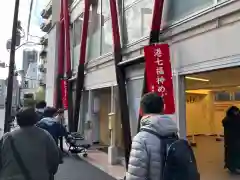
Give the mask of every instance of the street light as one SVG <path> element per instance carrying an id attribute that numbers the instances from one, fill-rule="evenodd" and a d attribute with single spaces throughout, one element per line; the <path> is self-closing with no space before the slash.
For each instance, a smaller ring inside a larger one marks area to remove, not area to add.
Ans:
<path id="1" fill-rule="evenodd" d="M 5 111 L 4 131 L 4 133 L 11 131 L 10 130 L 11 115 L 12 107 L 12 101 L 13 83 L 14 74 L 15 64 L 15 49 L 16 45 L 20 44 L 21 35 L 20 31 L 22 30 L 21 25 L 21 24 L 18 20 L 19 5 L 20 1 L 21 0 L 15 0 L 15 5 L 12 30 L 11 46 L 10 51 L 9 70 L 8 74 L 7 93 Z"/>

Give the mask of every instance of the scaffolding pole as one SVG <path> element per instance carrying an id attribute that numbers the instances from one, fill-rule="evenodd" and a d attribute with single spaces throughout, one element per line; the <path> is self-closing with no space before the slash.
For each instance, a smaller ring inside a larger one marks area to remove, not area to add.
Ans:
<path id="1" fill-rule="evenodd" d="M 154 4 L 153 13 L 152 23 L 151 27 L 149 43 L 150 45 L 155 43 L 159 43 L 160 31 L 162 20 L 162 16 L 163 10 L 164 0 L 155 0 Z M 142 96 L 147 93 L 146 78 L 146 72 L 144 69 L 144 76 L 142 92 Z M 140 122 L 142 117 L 140 113 L 139 115 L 138 124 L 138 132 L 140 129 Z"/>
<path id="2" fill-rule="evenodd" d="M 81 37 L 80 54 L 78 69 L 77 73 L 76 88 L 76 97 L 75 101 L 74 118 L 74 125 L 71 130 L 75 132 L 77 131 L 79 118 L 80 108 L 81 99 L 84 83 L 84 71 L 86 55 L 87 38 L 88 34 L 89 17 L 91 2 L 90 4 L 90 0 L 85 0 L 85 7 L 84 12 L 83 25 Z"/>
<path id="3" fill-rule="evenodd" d="M 130 152 L 131 148 L 131 134 L 130 129 L 129 112 L 127 100 L 127 96 L 125 82 L 125 73 L 124 69 L 119 67 L 118 65 L 122 60 L 121 48 L 120 35 L 118 20 L 118 16 L 117 5 L 116 0 L 110 0 L 110 7 L 112 23 L 113 44 L 114 50 L 114 57 L 116 76 L 118 88 L 118 92 L 120 105 L 121 120 L 122 126 L 122 132 L 124 140 L 126 169 L 127 169 L 128 165 Z"/>
<path id="4" fill-rule="evenodd" d="M 63 10 L 64 27 L 65 39 L 65 52 L 66 66 L 65 71 L 66 69 L 67 83 L 67 88 L 68 110 L 68 120 L 70 123 L 71 130 L 74 125 L 73 120 L 73 101 L 72 92 L 73 94 L 72 86 L 71 82 L 69 80 L 72 76 L 71 56 L 71 52 L 70 37 L 70 30 L 69 32 L 70 24 L 70 18 L 68 0 L 62 0 Z"/>
<path id="5" fill-rule="evenodd" d="M 55 100 L 55 104 L 56 108 L 62 108 L 63 105 L 62 100 L 61 80 L 63 79 L 64 75 L 64 58 L 65 38 L 64 27 L 63 10 L 63 0 L 61 0 L 61 4 L 60 21 L 60 26 L 58 48 L 58 69 L 57 80 L 57 84 Z"/>

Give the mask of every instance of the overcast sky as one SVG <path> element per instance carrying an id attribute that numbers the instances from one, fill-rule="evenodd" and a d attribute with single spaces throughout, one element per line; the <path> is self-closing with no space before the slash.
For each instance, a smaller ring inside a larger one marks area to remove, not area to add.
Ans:
<path id="1" fill-rule="evenodd" d="M 6 41 L 11 38 L 12 26 L 13 17 L 14 11 L 15 0 L 7 0 L 9 1 L 4 1 L 1 3 L 0 10 L 1 23 L 0 34 L 0 62 L 4 62 L 9 65 L 9 53 L 6 49 Z M 40 14 L 41 10 L 45 7 L 49 0 L 34 0 L 33 7 L 32 18 L 30 28 L 30 34 L 38 36 L 41 36 L 45 34 L 40 30 L 40 28 L 41 19 Z M 27 27 L 29 11 L 30 3 L 31 0 L 20 0 L 19 16 L 19 20 L 22 22 L 22 26 L 27 32 Z M 26 47 L 26 46 L 16 51 L 16 59 L 15 57 L 17 69 L 20 69 L 22 65 L 22 49 L 27 48 L 36 48 L 38 49 L 40 47 Z M 6 69 L 0 68 L 0 79 L 6 78 L 8 74 L 8 70 L 9 69 L 5 68 Z M 35 39 L 29 39 L 32 41 L 37 41 L 36 37 Z"/>

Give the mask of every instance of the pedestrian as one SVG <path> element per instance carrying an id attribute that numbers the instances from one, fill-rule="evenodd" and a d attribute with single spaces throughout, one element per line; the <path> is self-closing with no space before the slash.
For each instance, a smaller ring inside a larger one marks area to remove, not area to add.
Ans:
<path id="1" fill-rule="evenodd" d="M 224 129 L 224 138 L 225 156 L 225 168 L 229 169 L 230 172 L 240 174 L 240 112 L 239 108 L 235 106 L 231 106 L 227 111 L 226 113 L 226 117 L 224 118 L 222 122 Z"/>
<path id="2" fill-rule="evenodd" d="M 38 116 L 38 121 L 40 121 L 43 117 L 44 119 L 43 113 L 44 115 L 44 111 L 47 105 L 45 101 L 41 101 L 37 103 L 36 106 L 36 112 Z"/>
<path id="3" fill-rule="evenodd" d="M 133 138 L 132 145 L 128 167 L 126 175 L 126 180 L 145 180 L 149 179 L 154 180 L 171 180 L 175 179 L 188 180 L 200 180 L 199 174 L 197 170 L 195 158 L 192 150 L 190 146 L 186 140 L 178 139 L 178 130 L 176 122 L 172 120 L 168 115 L 164 115 L 164 103 L 162 97 L 155 93 L 147 93 L 142 97 L 140 104 L 142 115 L 140 132 Z"/>
<path id="4" fill-rule="evenodd" d="M 64 109 L 58 109 L 56 117 L 55 117 L 58 123 L 60 123 L 62 126 L 66 127 L 65 122 L 64 113 Z M 64 152 L 63 143 L 63 136 L 60 136 L 59 139 L 60 145 L 59 143 L 61 151 Z"/>
<path id="5" fill-rule="evenodd" d="M 44 111 L 44 118 L 38 122 L 37 123 L 36 125 L 40 128 L 41 128 L 49 132 L 52 136 L 55 141 L 56 145 L 58 145 L 58 143 L 59 137 L 63 137 L 67 138 L 68 134 L 66 128 L 58 122 L 57 121 L 55 117 L 57 113 L 57 109 L 53 107 L 46 107 Z M 62 156 L 62 152 L 60 152 L 60 163 L 63 163 Z"/>
<path id="6" fill-rule="evenodd" d="M 64 109 L 58 109 L 55 117 L 57 121 L 58 122 L 62 125 L 65 126 L 65 120 L 64 113 Z"/>
<path id="7" fill-rule="evenodd" d="M 2 138 L 0 142 L 0 180 L 5 180 L 9 179 L 14 180 L 47 180 L 56 173 L 59 165 L 59 152 L 57 147 L 51 135 L 47 132 L 41 129 L 36 127 L 35 124 L 37 121 L 37 115 L 34 108 L 26 108 L 21 110 L 17 113 L 16 117 L 17 123 L 21 127 L 13 131 L 5 134 Z"/>

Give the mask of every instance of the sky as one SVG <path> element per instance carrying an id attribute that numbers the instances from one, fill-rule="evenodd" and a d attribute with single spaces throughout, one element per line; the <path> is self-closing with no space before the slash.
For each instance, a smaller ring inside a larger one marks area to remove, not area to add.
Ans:
<path id="1" fill-rule="evenodd" d="M 9 53 L 6 49 L 6 43 L 8 39 L 11 39 L 12 29 L 12 23 L 13 19 L 14 11 L 15 0 L 9 0 L 1 3 L 0 10 L 0 16 L 2 20 L 2 22 L 1 20 L 2 25 L 0 29 L 0 52 L 1 56 L 0 58 L 0 62 L 4 62 L 9 65 Z M 50 0 L 33 0 L 33 5 L 32 16 L 30 24 L 30 29 L 29 34 L 36 36 L 43 36 L 44 34 L 40 29 L 40 25 L 42 21 L 40 14 L 41 10 L 46 6 L 49 1 Z M 19 14 L 18 18 L 21 22 L 22 26 L 26 33 L 27 30 L 29 13 L 30 3 L 31 0 L 20 0 Z M 39 46 L 33 47 L 35 46 L 23 46 L 16 51 L 15 57 L 16 67 L 17 69 L 21 69 L 22 63 L 22 53 L 23 49 L 27 48 L 32 49 L 38 49 L 39 51 L 40 47 Z M 8 68 L 0 68 L 0 79 L 5 79 L 8 75 Z M 30 38 L 29 41 L 39 42 L 39 38 Z M 25 42 L 26 40 L 27 39 L 22 39 L 21 43 Z"/>

